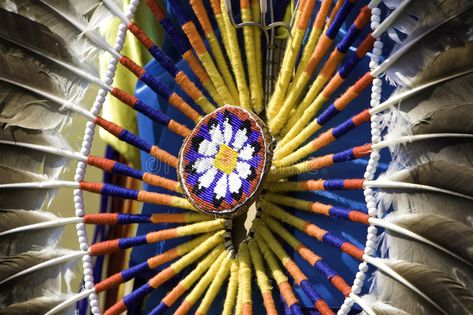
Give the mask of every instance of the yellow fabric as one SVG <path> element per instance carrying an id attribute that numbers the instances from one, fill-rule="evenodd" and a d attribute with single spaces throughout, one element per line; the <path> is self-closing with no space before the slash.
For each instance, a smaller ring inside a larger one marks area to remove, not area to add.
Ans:
<path id="1" fill-rule="evenodd" d="M 176 274 L 194 262 L 205 254 L 211 251 L 215 247 L 223 243 L 223 236 L 224 232 L 222 231 L 209 238 L 196 247 L 177 261 L 171 264 L 172 269 L 174 270 Z"/>
<path id="2" fill-rule="evenodd" d="M 206 314 L 214 301 L 222 286 L 229 274 L 232 260 L 227 257 L 221 264 L 220 268 L 216 274 L 212 282 L 207 291 L 202 299 L 196 313 L 202 314 Z"/>
<path id="3" fill-rule="evenodd" d="M 293 33 L 290 39 L 286 48 L 282 63 L 279 76 L 276 83 L 274 92 L 272 96 L 268 105 L 268 116 L 269 122 L 277 114 L 283 102 L 286 95 L 287 91 L 293 72 L 293 68 L 297 58 L 305 33 L 305 28 L 304 30 L 293 28 Z"/>
<path id="4" fill-rule="evenodd" d="M 286 125 L 281 132 L 282 135 L 286 135 L 292 127 L 296 124 L 299 119 L 296 119 L 296 117 L 300 118 L 304 113 L 305 110 L 311 106 L 315 106 L 315 113 L 317 113 L 326 101 L 321 102 L 324 97 L 321 94 L 319 97 L 319 92 L 323 89 L 328 80 L 319 74 L 307 93 L 305 94 L 303 99 L 297 108 L 292 112 Z M 320 97 L 320 99 L 317 98 Z"/>
<path id="5" fill-rule="evenodd" d="M 267 263 L 271 271 L 272 275 L 276 282 L 278 284 L 289 281 L 288 279 L 278 263 L 276 258 L 270 248 L 266 243 L 262 236 L 256 233 L 255 239 L 262 253 L 266 263 Z"/>
<path id="6" fill-rule="evenodd" d="M 263 109 L 263 63 L 262 44 L 261 39 L 262 41 L 262 31 L 258 27 L 254 27 L 253 31 L 255 46 L 254 50 L 256 54 L 256 66 L 255 70 L 257 78 L 257 83 L 259 84 L 258 88 L 261 94 L 261 99 L 255 104 L 254 109 L 259 114 Z M 253 21 L 259 23 L 261 19 L 260 14 L 260 4 L 259 0 L 251 0 L 251 9 L 252 13 Z"/>
<path id="7" fill-rule="evenodd" d="M 231 268 L 231 272 L 225 300 L 224 304 L 224 308 L 222 312 L 222 315 L 231 315 L 233 312 L 233 308 L 235 304 L 235 301 L 237 297 L 237 293 L 239 286 L 238 284 L 239 280 L 238 278 L 239 274 L 239 264 L 237 260 L 233 259 L 232 262 Z"/>
<path id="8" fill-rule="evenodd" d="M 301 146 L 313 133 L 322 127 L 317 123 L 317 119 L 313 119 L 311 123 L 307 127 L 306 125 L 322 107 L 328 100 L 321 94 L 320 94 L 309 107 L 305 110 L 303 114 L 288 131 L 276 148 L 274 158 L 276 160 L 288 155 Z"/>
<path id="9" fill-rule="evenodd" d="M 101 114 L 104 118 L 113 122 L 136 134 L 138 133 L 136 115 L 136 111 L 124 104 L 114 97 L 107 96 Z M 121 141 L 101 128 L 99 128 L 99 135 L 103 141 L 110 145 L 122 155 L 134 168 L 139 168 L 140 164 L 139 150 Z M 143 1 L 138 7 L 134 21 L 157 43 L 161 43 L 163 36 L 152 15 L 147 8 Z M 127 34 L 122 52 L 122 54 L 127 56 L 140 65 L 144 65 L 151 57 L 147 51 L 132 34 Z M 137 80 L 133 74 L 123 67 L 118 66 L 114 80 L 113 86 L 118 87 L 130 94 L 133 94 Z M 108 39 L 109 43 L 114 44 L 120 22 L 117 18 L 107 27 L 106 33 L 112 35 Z M 105 77 L 110 58 L 109 54 L 103 53 L 99 59 L 101 77 Z M 122 7 L 124 10 L 129 6 L 130 0 L 122 0 Z"/>
<path id="10" fill-rule="evenodd" d="M 245 242 L 242 242 L 239 247 L 239 257 L 238 257 L 240 265 L 240 277 L 239 275 L 240 281 L 240 285 L 242 288 L 241 294 L 241 298 L 242 304 L 252 304 L 251 287 L 251 280 L 252 274 L 250 254 L 248 246 Z"/>
<path id="11" fill-rule="evenodd" d="M 212 250 L 204 259 L 199 262 L 197 266 L 193 268 L 192 272 L 182 280 L 178 283 L 183 286 L 187 290 L 191 288 L 194 283 L 198 281 L 201 277 L 210 267 L 221 254 L 224 250 L 224 246 L 218 246 Z"/>
<path id="12" fill-rule="evenodd" d="M 283 195 L 281 195 L 270 193 L 266 194 L 265 195 L 265 200 L 267 200 L 273 203 L 277 203 L 278 204 L 287 206 L 306 211 L 309 211 L 309 209 L 311 202 L 304 200 L 290 197 Z"/>
<path id="13" fill-rule="evenodd" d="M 296 71 L 295 78 L 298 78 L 303 72 L 309 61 L 312 54 L 321 35 L 323 30 L 316 28 L 312 28 L 306 45 L 304 48 L 303 53 L 300 60 Z"/>
<path id="14" fill-rule="evenodd" d="M 286 178 L 293 175 L 300 174 L 307 172 L 310 170 L 310 161 L 305 161 L 294 165 L 283 167 L 277 167 L 268 174 L 268 182 L 273 182 L 280 179 Z M 269 183 L 268 186 L 270 186 Z"/>
<path id="15" fill-rule="evenodd" d="M 229 69 L 222 50 L 218 42 L 218 40 L 214 33 L 207 33 L 206 36 L 208 42 L 213 56 L 217 64 L 218 69 L 222 76 L 226 85 L 228 88 L 233 98 L 234 99 L 238 99 L 239 93 Z"/>
<path id="16" fill-rule="evenodd" d="M 249 240 L 248 244 L 250 251 L 252 261 L 255 271 L 257 279 L 257 282 L 262 294 L 269 292 L 271 292 L 272 288 L 265 270 L 263 257 L 257 245 L 255 240 Z"/>
<path id="17" fill-rule="evenodd" d="M 262 101 L 263 95 L 261 81 L 258 80 L 257 67 L 257 61 L 255 41 L 255 37 L 256 27 L 252 26 L 247 26 L 243 28 L 244 40 L 244 44 L 247 64 L 247 68 L 249 83 L 250 90 L 251 104 L 252 108 L 256 111 L 260 111 L 262 108 Z M 242 8 L 241 11 L 242 22 L 248 22 L 252 21 L 252 13 L 250 8 Z"/>
<path id="18" fill-rule="evenodd" d="M 192 305 L 194 305 L 204 293 L 215 277 L 223 262 L 228 254 L 225 250 L 220 255 L 215 261 L 205 274 L 195 286 L 189 294 L 185 297 L 185 301 L 186 301 Z"/>
<path id="19" fill-rule="evenodd" d="M 188 225 L 180 226 L 176 228 L 177 232 L 178 235 L 183 236 L 196 234 L 203 233 L 207 233 L 212 231 L 216 231 L 225 228 L 225 220 L 223 219 L 215 219 L 217 220 L 210 221 L 206 221 L 192 224 Z M 220 235 L 221 238 L 221 232 L 216 234 L 216 235 Z"/>
<path id="20" fill-rule="evenodd" d="M 233 72 L 235 76 L 239 92 L 239 104 L 246 109 L 251 110 L 250 92 L 249 91 L 246 79 L 245 72 L 241 56 L 236 29 L 234 27 L 231 23 L 224 0 L 221 0 L 221 4 L 223 20 L 225 25 L 225 29 L 227 36 L 229 47 L 228 55 L 230 60 Z"/>

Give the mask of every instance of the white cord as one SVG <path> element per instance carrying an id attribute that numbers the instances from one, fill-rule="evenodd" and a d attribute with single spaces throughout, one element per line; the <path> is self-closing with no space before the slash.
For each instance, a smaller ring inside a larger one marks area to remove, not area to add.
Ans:
<path id="1" fill-rule="evenodd" d="M 359 294 L 362 290 L 368 269 L 368 265 L 365 261 L 358 266 L 359 271 L 356 273 L 354 282 L 351 289 L 352 295 L 347 296 L 336 315 L 347 315 L 355 302 L 352 297 Z M 379 150 L 373 149 L 368 162 L 364 175 L 365 180 L 372 180 L 375 174 L 380 156 Z M 375 249 L 377 234 L 377 230 L 375 226 L 369 225 L 367 232 L 367 237 L 364 251 L 366 255 L 371 256 L 375 253 Z M 377 107 L 380 103 L 382 88 L 382 80 L 376 77 L 372 84 L 371 97 L 370 106 Z M 371 115 L 371 127 L 372 143 L 375 144 L 381 141 L 381 134 L 380 117 L 377 115 Z M 372 188 L 364 188 L 365 201 L 367 205 L 369 215 L 376 218 L 377 209 Z M 375 69 L 379 64 L 379 60 L 382 53 L 383 44 L 378 38 L 374 45 L 369 66 L 371 70 Z M 371 27 L 374 32 L 380 26 L 380 16 L 381 10 L 378 8 L 372 8 Z"/>
<path id="2" fill-rule="evenodd" d="M 85 290 L 89 291 L 89 301 L 92 314 L 97 315 L 102 314 L 99 304 L 98 296 L 93 289 L 94 285 L 92 256 L 86 254 L 83 258 L 84 284 Z M 94 136 L 95 122 L 87 122 L 81 149 L 80 153 L 88 157 Z M 74 189 L 73 194 L 76 216 L 83 217 L 85 213 L 84 206 L 83 195 L 81 189 Z M 87 251 L 89 246 L 85 224 L 81 223 L 76 225 L 77 235 L 81 251 Z M 101 88 L 98 93 L 90 112 L 94 115 L 98 115 L 100 113 L 108 91 L 104 88 Z M 111 85 L 115 74 L 118 61 L 117 57 L 112 57 L 108 65 L 107 70 L 106 77 L 104 81 L 105 85 Z M 126 25 L 121 22 L 114 46 L 114 50 L 118 52 L 122 50 L 126 35 Z M 79 182 L 84 179 L 86 168 L 86 163 L 80 160 L 77 165 L 74 179 Z M 126 10 L 126 17 L 131 20 L 136 10 L 140 0 L 131 0 L 130 4 Z"/>

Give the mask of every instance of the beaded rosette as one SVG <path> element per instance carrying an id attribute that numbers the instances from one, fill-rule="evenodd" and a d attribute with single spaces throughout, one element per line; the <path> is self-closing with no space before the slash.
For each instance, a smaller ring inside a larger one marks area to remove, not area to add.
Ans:
<path id="1" fill-rule="evenodd" d="M 185 140 L 179 156 L 178 176 L 185 195 L 192 204 L 201 211 L 219 216 L 231 217 L 239 214 L 250 206 L 261 189 L 261 184 L 270 167 L 271 156 L 270 137 L 266 128 L 257 116 L 239 107 L 225 106 L 204 117 Z"/>

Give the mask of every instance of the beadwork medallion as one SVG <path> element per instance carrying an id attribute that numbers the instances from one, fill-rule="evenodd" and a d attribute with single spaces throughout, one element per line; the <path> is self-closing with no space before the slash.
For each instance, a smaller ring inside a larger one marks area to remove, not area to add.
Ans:
<path id="1" fill-rule="evenodd" d="M 204 117 L 185 140 L 180 153 L 178 174 L 181 186 L 185 195 L 194 206 L 201 211 L 224 217 L 233 217 L 247 210 L 259 192 L 262 181 L 270 167 L 271 151 L 269 134 L 261 120 L 253 114 L 241 108 L 227 105 Z"/>

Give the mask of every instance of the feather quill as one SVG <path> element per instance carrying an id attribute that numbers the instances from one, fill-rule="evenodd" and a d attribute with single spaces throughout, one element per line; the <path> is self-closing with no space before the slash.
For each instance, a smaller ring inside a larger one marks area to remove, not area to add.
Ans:
<path id="1" fill-rule="evenodd" d="M 452 16 L 447 15 L 442 19 L 436 19 L 418 27 L 403 43 L 403 44 L 394 51 L 389 58 L 372 72 L 376 76 L 383 72 L 387 71 L 387 78 L 402 86 L 410 86 L 418 74 L 441 53 L 450 48 L 460 46 L 472 39 L 471 26 L 473 22 L 473 18 L 471 13 L 473 9 L 473 3 L 467 1 L 456 8 L 453 12 L 448 12 Z M 441 10 L 440 8 L 447 5 L 451 6 L 454 1 L 442 1 L 433 11 Z"/>
<path id="2" fill-rule="evenodd" d="M 364 307 L 363 315 L 410 315 L 404 311 L 394 307 L 388 304 L 377 301 L 376 297 L 368 294 L 357 298 L 360 299 L 359 304 L 364 306 L 366 305 L 366 308 Z"/>
<path id="3" fill-rule="evenodd" d="M 62 302 L 68 298 L 68 295 L 54 294 L 47 294 L 47 295 L 31 299 L 26 301 L 13 304 L 0 311 L 0 315 L 42 315 L 46 313 L 54 307 Z M 63 314 L 75 314 L 74 309 L 69 309 L 67 310 L 63 310 Z"/>
<path id="4" fill-rule="evenodd" d="M 0 257 L 0 285 L 19 277 L 32 272 L 36 272 L 49 267 L 64 263 L 67 263 L 84 255 L 84 252 L 78 251 L 65 250 L 54 248 L 46 248 L 39 251 L 30 251 L 16 255 Z"/>
<path id="5" fill-rule="evenodd" d="M 369 257 L 368 261 L 379 269 L 378 273 L 384 274 L 377 276 L 377 297 L 382 301 L 388 301 L 397 307 L 411 314 L 460 314 L 465 315 L 470 314 L 473 307 L 473 295 L 460 284 L 450 278 L 444 273 L 425 265 L 398 260 L 389 260 Z M 423 297 L 423 303 L 417 297 L 413 296 L 412 290 Z M 387 281 L 386 276 L 395 281 Z"/>
<path id="6" fill-rule="evenodd" d="M 43 205 L 48 199 L 54 195 L 54 190 L 52 189 L 17 188 L 19 189 L 4 189 L 0 195 L 0 209 L 21 209 L 34 210 L 41 209 Z M 44 175 L 40 175 L 19 169 L 13 168 L 0 164 L 0 184 L 7 184 L 29 182 L 33 182 L 38 183 L 48 181 L 48 177 Z"/>
<path id="7" fill-rule="evenodd" d="M 58 242 L 63 230 L 62 226 L 54 226 L 38 230 L 32 230 L 22 233 L 8 233 L 15 229 L 33 224 L 48 222 L 57 220 L 57 216 L 49 212 L 41 211 L 13 210 L 0 210 L 0 241 L 2 245 L 0 249 L 0 255 L 11 255 L 29 251 L 35 249 L 55 246 Z"/>
<path id="8" fill-rule="evenodd" d="M 391 175 L 389 179 L 396 181 L 407 183 L 417 184 L 429 186 L 443 189 L 465 195 L 473 198 L 473 188 L 471 184 L 473 181 L 473 168 L 467 167 L 453 163 L 438 160 L 436 161 L 432 161 L 419 165 L 407 170 L 403 170 Z"/>
<path id="9" fill-rule="evenodd" d="M 55 34 L 61 38 L 68 46 L 70 52 L 79 57 L 80 62 L 85 62 L 91 67 L 93 67 L 91 63 L 93 59 L 101 50 L 94 45 L 85 37 L 80 35 L 83 32 L 70 22 L 47 6 L 38 1 L 20 0 L 0 0 L 0 7 L 4 8 L 14 13 L 21 15 L 30 20 L 38 22 L 40 24 L 45 25 Z M 76 22 L 82 25 L 86 24 L 86 20 L 83 18 L 78 18 Z"/>
<path id="10" fill-rule="evenodd" d="M 13 145 L 5 144 L 0 143 L 0 149 L 2 153 L 2 164 L 14 168 L 20 169 L 34 173 L 46 175 L 50 178 L 57 178 L 69 161 L 68 157 L 48 153 Z M 18 142 L 52 147 L 66 149 L 71 149 L 65 139 L 59 134 L 46 131 L 33 130 L 14 127 L 10 127 L 5 129 L 0 129 L 0 141 L 6 141 L 12 143 Z"/>
<path id="11" fill-rule="evenodd" d="M 12 49 L 0 44 L 0 81 L 3 82 L 0 86 L 2 93 L 0 116 L 0 122 L 11 125 L 40 130 L 57 128 L 66 123 L 71 111 L 80 111 L 77 105 L 84 96 L 85 90 L 85 84 L 74 75 L 57 67 L 49 62 L 40 62 L 19 49 Z M 65 106 L 57 106 L 58 103 Z"/>
<path id="12" fill-rule="evenodd" d="M 393 233 L 399 237 L 399 235 L 413 239 L 412 237 L 403 231 L 395 228 L 398 227 L 432 242 L 437 248 L 442 250 L 448 254 L 452 254 L 468 264 L 469 268 L 473 267 L 473 229 L 463 223 L 437 215 L 424 213 L 396 215 L 392 213 L 383 220 L 394 225 L 384 224 L 382 219 L 373 219 L 373 222 L 387 229 L 389 233 Z"/>
<path id="13" fill-rule="evenodd" d="M 2 285 L 0 285 L 0 309 L 12 304 L 26 301 L 34 298 L 43 296 L 47 291 L 56 294 L 60 294 L 63 281 L 66 280 L 66 284 L 69 288 L 69 282 L 72 278 L 72 269 L 80 256 L 78 252 L 66 250 L 50 249 L 51 254 L 44 254 L 54 258 L 52 263 L 46 260 L 42 263 L 32 262 L 33 266 L 29 271 L 10 279 Z M 35 267 L 42 267 L 36 271 Z M 60 256 L 61 251 L 65 256 Z M 46 252 L 48 248 L 41 251 Z"/>

